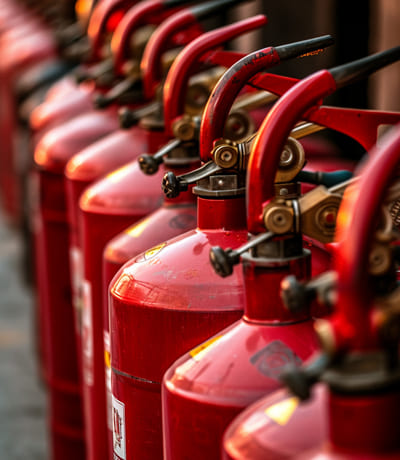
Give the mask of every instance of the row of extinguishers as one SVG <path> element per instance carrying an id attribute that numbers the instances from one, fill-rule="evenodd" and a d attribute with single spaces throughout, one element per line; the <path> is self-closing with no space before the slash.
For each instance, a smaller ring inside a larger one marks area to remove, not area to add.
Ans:
<path id="1" fill-rule="evenodd" d="M 248 55 L 223 49 L 228 41 L 266 24 L 266 16 L 259 15 L 206 32 L 202 22 L 241 1 L 221 0 L 186 5 L 182 0 L 128 0 L 77 1 L 75 11 L 80 23 L 59 27 L 60 19 L 42 21 L 47 2 L 35 2 L 37 7 L 1 0 L 0 29 L 1 63 L 0 98 L 7 110 L 1 111 L 0 185 L 4 211 L 16 222 L 28 217 L 33 245 L 37 299 L 38 345 L 42 376 L 48 388 L 51 453 L 53 459 L 286 459 L 400 459 L 400 428 L 396 416 L 400 408 L 399 329 L 399 297 L 396 278 L 400 191 L 397 174 L 400 155 L 400 126 L 394 127 L 375 148 L 379 129 L 400 123 L 400 113 L 337 108 L 323 105 L 325 96 L 400 59 L 400 46 L 299 80 L 268 73 L 270 67 L 299 56 L 312 56 L 333 43 L 329 36 L 258 50 Z M 328 128 L 353 138 L 368 152 L 362 170 L 342 157 L 328 144 L 306 136 Z M 30 122 L 33 157 L 14 141 L 22 138 L 21 123 L 17 126 L 17 107 Z M 17 172 L 28 175 L 28 185 L 21 187 Z M 72 74 L 53 82 L 85 58 Z M 286 382 L 295 397 L 281 389 Z M 20 203 L 30 202 L 28 213 Z"/>

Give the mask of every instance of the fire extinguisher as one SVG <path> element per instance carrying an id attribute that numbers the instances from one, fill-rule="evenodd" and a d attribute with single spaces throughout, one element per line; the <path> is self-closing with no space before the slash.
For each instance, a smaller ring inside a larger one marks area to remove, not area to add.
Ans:
<path id="1" fill-rule="evenodd" d="M 0 116 L 0 132 L 2 140 L 0 151 L 0 186 L 2 206 L 8 219 L 15 224 L 19 224 L 20 214 L 19 184 L 16 178 L 15 167 L 14 137 L 17 127 L 17 105 L 15 84 L 25 70 L 26 71 L 39 63 L 52 62 L 57 58 L 56 45 L 49 28 L 37 20 L 20 22 L 15 28 L 11 28 L 1 34 L 0 45 L 2 59 L 0 63 L 0 97 L 2 105 L 2 110 Z"/>
<path id="2" fill-rule="evenodd" d="M 349 190 L 339 213 L 338 244 L 336 271 L 336 281 L 331 289 L 335 297 L 335 311 L 331 318 L 316 322 L 315 327 L 320 342 L 321 353 L 299 371 L 287 370 L 282 378 L 299 400 L 310 399 L 311 388 L 316 382 L 321 381 L 325 391 L 324 397 L 310 403 L 318 417 L 329 421 L 329 428 L 305 451 L 294 450 L 292 459 L 336 458 L 353 459 L 357 458 L 392 459 L 400 457 L 399 430 L 396 420 L 396 409 L 400 403 L 398 352 L 399 336 L 397 328 L 398 318 L 398 286 L 396 281 L 399 262 L 398 253 L 397 212 L 399 195 L 396 171 L 399 163 L 400 149 L 400 124 L 371 152 L 370 159 L 363 169 L 355 189 Z M 303 287 L 318 292 L 320 301 L 332 301 L 320 293 L 327 290 L 326 281 L 315 279 L 312 286 Z M 303 424 L 303 431 L 308 431 L 311 423 L 299 414 L 298 422 Z M 377 221 L 382 231 L 376 232 Z"/>
<path id="3" fill-rule="evenodd" d="M 103 311 L 104 343 L 105 367 L 107 394 L 111 402 L 111 372 L 109 358 L 109 351 L 108 287 L 114 275 L 123 264 L 136 255 L 148 248 L 192 229 L 196 226 L 196 214 L 195 197 L 189 189 L 176 200 L 165 199 L 162 206 L 141 221 L 132 225 L 107 245 L 104 251 L 103 291 L 104 295 Z M 232 37 L 265 23 L 265 17 L 258 16 L 216 30 L 203 35 L 182 51 L 171 68 L 166 79 L 164 94 L 164 117 L 166 134 L 171 137 L 175 131 L 172 121 L 184 111 L 184 95 L 188 78 L 200 55 L 209 54 L 213 48 Z M 87 190 L 84 197 L 90 196 L 90 201 L 81 200 L 81 208 L 85 215 L 93 216 L 95 211 L 90 204 L 95 203 L 97 209 L 96 214 L 100 212 L 99 201 L 108 206 L 101 210 L 103 231 L 101 241 L 110 239 L 110 235 L 117 233 L 117 227 L 122 228 L 122 221 L 117 222 L 114 216 L 121 210 L 126 214 L 126 219 L 132 223 L 142 212 L 135 211 L 140 198 L 135 196 L 133 183 L 141 196 L 144 189 L 149 194 L 149 187 L 142 186 L 143 178 L 136 163 L 127 166 L 132 174 L 124 176 L 125 189 L 120 181 L 115 181 L 114 174 Z M 155 156 L 161 157 L 168 154 L 167 167 L 176 174 L 188 172 L 194 165 L 199 164 L 197 142 L 174 140 L 161 149 Z M 201 62 L 210 64 L 216 61 L 220 52 L 217 50 Z M 84 230 L 90 236 L 92 231 L 88 224 Z M 159 173 L 153 187 L 159 187 Z M 109 207 L 108 203 L 118 202 L 118 206 Z M 223 51 L 224 62 L 230 55 Z M 129 201 L 121 200 L 124 196 L 129 197 Z M 108 427 L 112 438 L 112 426 Z M 242 135 L 247 134 L 246 130 L 242 130 Z M 145 171 L 155 173 L 155 169 Z M 207 90 L 203 87 L 201 95 Z M 235 59 L 239 53 L 234 53 Z M 96 220 L 99 226 L 99 216 Z M 111 233 L 111 223 L 114 229 Z M 189 86 L 188 91 L 194 90 Z M 125 174 L 127 169 L 122 170 Z"/>
<path id="4" fill-rule="evenodd" d="M 249 408 L 235 420 L 225 434 L 224 443 L 225 459 L 262 459 L 267 455 L 274 457 L 297 458 L 301 453 L 318 445 L 328 437 L 327 410 L 328 391 L 319 385 L 313 393 L 313 399 L 303 406 L 299 406 L 299 400 L 282 390 L 262 400 Z M 321 88 L 321 79 L 331 76 L 330 87 L 325 83 L 325 95 L 354 80 L 398 59 L 399 49 L 395 49 L 333 69 L 331 72 L 321 71 L 305 79 L 294 88 L 290 96 L 282 98 L 276 106 L 276 118 L 287 119 L 286 115 L 294 109 L 298 117 L 305 113 L 304 106 L 313 107 L 313 117 L 325 107 L 317 107 L 323 97 L 321 89 L 318 99 L 315 98 L 315 88 Z M 332 307 L 335 278 L 330 274 L 325 274 L 317 281 L 311 281 L 306 287 L 292 278 L 285 279 L 283 283 L 283 298 L 289 309 L 302 310 L 316 297 Z M 373 136 L 377 137 L 377 127 L 382 124 L 398 122 L 399 114 L 369 111 L 360 111 L 359 115 L 354 117 L 351 127 L 360 143 L 369 149 L 374 142 Z M 279 149 L 279 140 L 270 131 L 276 119 L 269 124 L 265 123 L 264 136 L 259 139 L 261 145 L 266 146 L 266 139 L 276 139 L 276 144 L 272 147 Z M 345 108 L 342 115 L 338 112 L 337 121 L 330 119 L 333 124 L 340 123 L 344 129 L 351 119 Z M 285 139 L 285 133 L 298 119 L 295 114 L 288 126 L 279 129 L 278 137 Z M 350 214 L 345 214 L 343 204 L 337 220 L 342 225 L 348 222 Z M 255 164 L 266 164 L 265 159 L 253 158 Z M 303 382 L 303 392 L 308 388 L 308 384 L 298 379 L 296 383 Z M 256 200 L 255 208 L 260 209 L 262 203 Z M 248 179 L 253 180 L 261 175 L 257 173 Z M 270 190 L 260 199 L 265 203 L 264 198 L 271 192 Z M 311 366 L 309 370 L 310 378 L 313 372 Z M 312 286 L 324 286 L 318 290 Z M 366 265 L 360 264 L 356 270 Z M 252 216 L 258 213 L 253 209 Z M 254 198 L 254 192 L 249 201 Z M 297 106 L 290 104 L 289 100 Z M 372 185 L 369 181 L 368 188 Z M 252 423 L 258 421 L 257 425 Z"/>
<path id="5" fill-rule="evenodd" d="M 124 431 L 114 438 L 114 453 L 121 457 L 126 450 L 143 458 L 158 458 L 162 455 L 161 428 L 161 378 L 168 365 L 185 350 L 189 349 L 211 335 L 222 327 L 231 323 L 241 315 L 243 301 L 242 278 L 239 272 L 235 270 L 235 276 L 226 282 L 211 273 L 208 264 L 208 248 L 217 242 L 223 245 L 236 247 L 246 240 L 247 234 L 244 225 L 245 210 L 242 183 L 234 183 L 229 175 L 216 177 L 194 190 L 201 195 L 198 199 L 198 227 L 194 230 L 142 253 L 123 267 L 111 284 L 110 318 L 113 412 L 123 419 Z M 136 354 L 124 353 L 125 349 L 136 349 L 136 345 L 147 353 Z M 143 420 L 139 428 L 134 421 L 138 419 Z M 279 58 L 269 64 L 279 64 Z M 130 329 L 129 337 L 125 332 Z"/>
<path id="6" fill-rule="evenodd" d="M 113 30 L 117 31 L 119 22 L 125 10 L 134 5 L 134 0 L 115 0 L 111 1 L 101 1 L 94 9 L 88 27 L 88 40 L 90 44 L 90 51 L 86 53 L 87 49 L 83 50 L 81 59 L 85 60 L 91 65 L 83 64 L 74 73 L 79 84 L 72 78 L 68 76 L 64 78 L 50 90 L 45 101 L 33 110 L 30 119 L 30 125 L 35 135 L 35 144 L 50 129 L 85 112 L 90 112 L 94 110 L 92 101 L 93 93 L 97 86 L 103 91 L 107 90 L 112 83 L 114 77 L 112 73 L 113 64 L 111 56 L 104 58 L 102 51 L 105 47 L 105 40 Z"/>
<path id="7" fill-rule="evenodd" d="M 178 360 L 165 374 L 163 386 L 164 457 L 169 458 L 203 458 L 207 454 L 219 458 L 223 433 L 229 423 L 241 410 L 264 394 L 268 394 L 281 386 L 278 376 L 286 364 L 298 365 L 317 349 L 309 310 L 295 309 L 288 311 L 284 306 L 280 297 L 280 284 L 286 273 L 299 270 L 298 278 L 306 279 L 310 271 L 309 256 L 303 249 L 301 234 L 305 233 L 310 237 L 328 243 L 333 237 L 336 213 L 340 202 L 339 194 L 331 191 L 330 196 L 322 198 L 317 189 L 301 197 L 293 186 L 294 182 L 302 179 L 301 171 L 304 162 L 299 160 L 299 154 L 285 142 L 294 122 L 287 126 L 287 120 L 278 109 L 295 93 L 293 88 L 272 109 L 262 126 L 249 159 L 248 202 L 248 229 L 256 234 L 250 212 L 253 206 L 258 204 L 253 197 L 257 189 L 267 190 L 261 215 L 264 231 L 238 250 L 213 248 L 210 257 L 215 270 L 222 276 L 226 276 L 232 272 L 232 267 L 242 259 L 246 297 L 245 313 L 243 319 L 213 337 Z M 274 146 L 263 141 L 268 134 L 274 139 Z M 279 113 L 281 122 L 279 130 L 275 121 Z M 256 174 L 260 180 L 256 183 L 251 181 Z M 253 173 L 252 167 L 265 169 Z M 270 125 L 274 126 L 274 136 L 271 136 Z M 268 293 L 266 298 L 261 294 L 264 290 Z M 267 175 L 273 183 L 266 182 Z M 295 110 L 296 101 L 290 110 Z"/>
<path id="8" fill-rule="evenodd" d="M 102 303 L 102 277 L 100 267 L 103 251 L 107 241 L 136 220 L 143 217 L 161 204 L 161 195 L 159 189 L 162 171 L 156 178 L 143 176 L 136 161 L 133 166 L 129 164 L 121 170 L 112 173 L 105 179 L 86 190 L 80 201 L 81 215 L 81 236 L 84 261 L 84 289 L 92 291 L 90 304 L 84 304 L 83 323 L 83 337 L 94 344 L 83 343 L 84 389 L 89 398 L 87 405 L 89 423 L 106 424 L 106 417 L 95 416 L 92 411 L 105 413 L 105 385 L 103 339 L 103 309 L 93 311 L 92 307 Z M 197 41 L 193 41 L 189 53 L 183 50 L 184 56 L 179 61 L 178 67 L 187 71 L 183 79 L 180 72 L 174 72 L 172 77 L 167 79 L 167 93 L 175 86 L 174 80 L 177 75 L 180 88 L 179 101 L 185 101 L 186 84 L 181 83 L 187 81 L 197 65 L 197 59 L 217 46 L 228 40 L 265 23 L 265 17 L 257 16 L 205 34 Z M 153 132 L 140 126 L 136 130 L 132 127 L 130 136 L 134 143 L 140 140 L 136 147 L 136 155 L 141 152 L 137 148 L 144 148 L 140 139 L 151 139 L 145 149 L 154 149 Z M 205 13 L 221 7 L 219 2 L 212 2 L 192 9 L 191 14 Z M 85 155 L 81 153 L 76 163 L 86 172 L 92 164 L 88 161 L 83 162 L 82 158 L 93 161 L 93 156 Z M 96 158 L 102 158 L 107 166 L 114 160 L 110 155 L 110 150 L 103 149 L 96 152 Z M 73 180 L 79 177 L 72 168 L 67 167 L 68 180 L 73 186 Z M 164 142 L 170 137 L 170 130 L 158 132 L 164 136 Z M 134 159 L 135 151 L 129 143 L 127 153 Z M 202 62 L 208 65 L 215 64 L 215 60 L 209 59 Z M 93 172 L 99 171 L 98 162 L 94 162 L 96 167 Z M 180 230 L 176 228 L 170 230 L 176 234 Z M 191 104 L 193 109 L 199 111 L 195 104 Z M 185 171 L 184 164 L 179 169 Z M 193 66 L 187 66 L 189 60 Z M 191 201 L 186 198 L 187 205 Z M 223 54 L 224 58 L 231 55 Z M 225 2 L 225 8 L 229 2 Z M 202 91 L 206 91 L 205 85 Z"/>

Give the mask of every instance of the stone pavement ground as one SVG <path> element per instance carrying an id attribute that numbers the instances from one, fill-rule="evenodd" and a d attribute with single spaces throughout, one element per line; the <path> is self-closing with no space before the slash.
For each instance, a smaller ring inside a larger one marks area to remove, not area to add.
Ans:
<path id="1" fill-rule="evenodd" d="M 0 459 L 15 460 L 44 460 L 48 458 L 47 449 L 45 404 L 46 400 L 44 389 L 39 380 L 34 350 L 33 305 L 32 295 L 22 281 L 20 270 L 21 241 L 17 232 L 7 227 L 3 216 L 0 211 Z"/>

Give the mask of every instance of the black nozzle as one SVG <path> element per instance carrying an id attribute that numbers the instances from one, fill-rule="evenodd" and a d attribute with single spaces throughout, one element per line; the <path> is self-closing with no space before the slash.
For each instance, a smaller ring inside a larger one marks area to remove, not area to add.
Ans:
<path id="1" fill-rule="evenodd" d="M 113 63 L 112 59 L 107 59 L 93 66 L 88 69 L 82 67 L 77 69 L 74 73 L 77 83 L 81 83 L 88 80 L 94 80 L 113 70 Z"/>
<path id="2" fill-rule="evenodd" d="M 139 122 L 139 118 L 136 115 L 136 111 L 128 108 L 124 107 L 120 109 L 118 113 L 119 117 L 119 123 L 121 128 L 124 129 L 128 129 L 135 125 Z"/>
<path id="3" fill-rule="evenodd" d="M 154 174 L 158 171 L 159 165 L 163 163 L 163 157 L 170 154 L 174 149 L 180 147 L 182 143 L 182 141 L 178 139 L 174 139 L 161 148 L 159 151 L 152 155 L 147 154 L 143 154 L 139 157 L 138 161 L 139 161 L 140 168 L 145 174 L 150 175 Z"/>
<path id="4" fill-rule="evenodd" d="M 309 306 L 311 301 L 316 297 L 316 293 L 315 289 L 308 287 L 306 283 L 299 282 L 294 275 L 289 275 L 282 280 L 281 285 L 281 297 L 284 304 L 287 309 L 293 313 L 296 313 L 302 311 Z"/>
<path id="5" fill-rule="evenodd" d="M 209 259 L 215 271 L 219 276 L 224 277 L 230 276 L 233 272 L 233 267 L 240 262 L 240 254 L 230 248 L 225 250 L 218 246 L 215 246 L 210 249 Z"/>
<path id="6" fill-rule="evenodd" d="M 330 359 L 325 353 L 320 353 L 309 365 L 302 367 L 297 367 L 296 365 L 292 364 L 287 365 L 282 373 L 279 377 L 294 395 L 303 400 L 309 399 L 311 394 L 311 388 L 319 379 L 330 363 Z"/>
<path id="7" fill-rule="evenodd" d="M 175 198 L 179 196 L 180 192 L 184 191 L 188 189 L 188 184 L 182 183 L 178 179 L 174 173 L 170 171 L 165 174 L 163 178 L 162 185 L 162 189 L 167 198 Z"/>
<path id="8" fill-rule="evenodd" d="M 326 35 L 318 37 L 301 41 L 275 47 L 274 48 L 277 53 L 282 61 L 286 60 L 311 53 L 327 47 L 333 44 L 335 39 L 330 35 Z"/>
<path id="9" fill-rule="evenodd" d="M 248 0 L 213 0 L 200 5 L 197 5 L 191 8 L 190 9 L 191 13 L 198 19 L 204 19 L 214 14 L 225 10 L 230 7 Z"/>
<path id="10" fill-rule="evenodd" d="M 272 239 L 274 236 L 274 232 L 265 232 L 267 233 L 262 233 L 252 238 L 246 243 L 234 250 L 230 248 L 225 250 L 218 246 L 212 247 L 209 255 L 211 264 L 218 275 L 222 277 L 230 276 L 233 272 L 233 267 L 240 263 L 240 256 L 244 253 L 262 243 Z"/>
<path id="11" fill-rule="evenodd" d="M 135 125 L 143 118 L 154 114 L 160 109 L 160 105 L 158 101 L 154 101 L 144 106 L 134 110 L 127 107 L 123 107 L 118 111 L 119 117 L 119 121 L 121 129 L 128 129 Z"/>
<path id="12" fill-rule="evenodd" d="M 378 70 L 386 66 L 399 60 L 400 58 L 400 46 L 398 46 L 388 50 L 374 54 L 358 60 L 333 68 L 330 71 L 336 83 L 337 88 L 341 88 L 369 75 Z"/>
<path id="13" fill-rule="evenodd" d="M 318 171 L 314 172 L 301 170 L 296 177 L 296 181 L 303 182 L 318 185 L 323 185 L 328 188 L 332 187 L 348 180 L 352 178 L 353 176 L 352 172 L 346 170 L 342 170 L 330 172 L 322 172 Z"/>
<path id="14" fill-rule="evenodd" d="M 132 90 L 136 89 L 136 86 L 139 81 L 139 78 L 134 78 L 130 77 L 123 80 L 118 83 L 105 94 L 95 94 L 93 101 L 95 107 L 101 109 L 105 108 L 112 104 Z"/>

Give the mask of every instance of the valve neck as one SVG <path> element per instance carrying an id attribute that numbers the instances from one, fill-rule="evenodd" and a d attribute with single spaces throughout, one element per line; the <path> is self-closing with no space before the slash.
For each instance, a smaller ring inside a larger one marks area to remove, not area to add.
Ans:
<path id="1" fill-rule="evenodd" d="M 393 372 L 387 370 L 386 358 L 382 352 L 374 352 L 372 353 L 353 353 L 346 356 L 344 361 L 335 367 L 325 372 L 323 378 L 330 385 L 329 403 L 330 441 L 337 448 L 360 454 L 370 455 L 395 452 L 400 452 L 400 431 L 395 408 L 400 406 L 399 374 L 399 368 Z M 343 414 L 349 415 L 343 418 Z"/>
<path id="2" fill-rule="evenodd" d="M 197 196 L 198 210 L 197 214 L 198 222 L 198 228 L 202 230 L 241 231 L 246 231 L 246 220 L 245 197 L 243 196 L 214 199 L 216 198 L 203 197 Z"/>
<path id="3" fill-rule="evenodd" d="M 292 313 L 284 306 L 281 296 L 281 282 L 287 275 L 294 275 L 305 280 L 309 279 L 311 274 L 311 256 L 309 251 L 302 248 L 302 237 L 298 235 L 293 237 L 272 240 L 262 245 L 262 254 L 256 254 L 244 253 L 241 258 L 243 267 L 246 301 L 244 316 L 246 320 L 252 322 L 283 323 L 292 323 L 310 319 L 310 314 L 306 310 L 296 313 Z"/>

